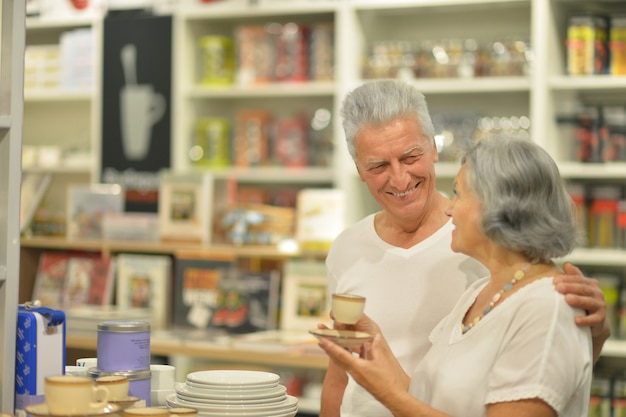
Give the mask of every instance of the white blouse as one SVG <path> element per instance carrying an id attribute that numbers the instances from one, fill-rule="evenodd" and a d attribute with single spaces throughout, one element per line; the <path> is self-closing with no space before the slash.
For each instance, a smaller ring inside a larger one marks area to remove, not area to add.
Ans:
<path id="1" fill-rule="evenodd" d="M 540 398 L 556 410 L 559 416 L 587 416 L 593 361 L 590 328 L 575 325 L 574 317 L 585 312 L 570 307 L 555 289 L 550 277 L 540 279 L 523 287 L 502 302 L 465 334 L 461 330 L 462 319 L 480 291 L 488 283 L 488 278 L 477 281 L 464 293 L 450 314 L 441 321 L 431 334 L 432 347 L 412 375 L 410 393 L 436 409 L 454 416 L 474 417 L 486 416 L 486 404 L 534 398 Z"/>

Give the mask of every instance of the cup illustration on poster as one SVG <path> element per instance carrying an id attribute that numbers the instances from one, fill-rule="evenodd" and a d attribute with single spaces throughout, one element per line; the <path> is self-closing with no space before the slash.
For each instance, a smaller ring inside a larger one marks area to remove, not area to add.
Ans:
<path id="1" fill-rule="evenodd" d="M 125 156 L 129 160 L 137 161 L 145 159 L 150 148 L 153 125 L 157 123 L 164 115 L 166 103 L 163 95 L 154 91 L 153 85 L 147 84 L 139 84 L 137 78 L 136 57 L 137 53 L 135 44 L 126 44 L 121 48 L 120 56 L 124 77 L 124 83 L 120 92 L 120 109 L 122 144 Z"/>

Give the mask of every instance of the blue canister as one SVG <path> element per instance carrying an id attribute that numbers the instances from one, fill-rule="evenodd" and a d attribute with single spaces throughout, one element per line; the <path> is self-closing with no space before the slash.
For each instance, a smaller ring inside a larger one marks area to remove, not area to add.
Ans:
<path id="1" fill-rule="evenodd" d="M 141 321 L 131 321 L 117 320 L 103 322 L 98 325 L 97 346 L 97 370 L 104 372 L 131 371 L 141 371 L 150 370 L 150 323 Z"/>

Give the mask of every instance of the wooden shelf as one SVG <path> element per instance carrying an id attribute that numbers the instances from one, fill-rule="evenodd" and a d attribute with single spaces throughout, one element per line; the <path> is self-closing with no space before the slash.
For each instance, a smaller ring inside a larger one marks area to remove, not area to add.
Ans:
<path id="1" fill-rule="evenodd" d="M 284 250 L 276 246 L 248 245 L 244 246 L 222 245 L 206 245 L 194 242 L 167 241 L 147 242 L 93 240 L 69 239 L 65 237 L 27 237 L 21 239 L 21 247 L 26 248 L 32 248 L 56 250 L 74 250 L 95 251 L 107 254 L 122 252 L 128 252 L 158 254 L 168 254 L 175 255 L 182 252 L 192 252 L 201 256 L 205 254 L 218 255 L 233 255 L 237 257 L 260 257 L 268 259 L 282 259 L 294 257 L 316 257 L 325 256 L 325 252 L 317 252 L 301 251 L 297 249 L 292 251 Z"/>
<path id="2" fill-rule="evenodd" d="M 152 339 L 150 343 L 151 354 L 168 356 L 173 355 L 179 355 L 210 360 L 243 363 L 251 363 L 263 365 L 294 368 L 315 369 L 325 370 L 328 364 L 328 358 L 322 355 L 309 355 L 296 352 L 268 352 L 253 350 L 234 349 L 230 344 L 221 345 L 208 342 Z M 66 338 L 66 348 L 73 349 L 97 350 L 97 338 L 92 335 L 68 334 Z"/>

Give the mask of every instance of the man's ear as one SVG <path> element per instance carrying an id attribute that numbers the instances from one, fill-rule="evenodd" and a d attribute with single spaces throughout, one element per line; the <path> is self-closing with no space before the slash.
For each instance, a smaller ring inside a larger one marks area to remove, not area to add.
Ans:
<path id="1" fill-rule="evenodd" d="M 433 151 L 433 160 L 434 162 L 438 162 L 439 160 L 439 155 L 435 140 L 434 137 L 432 141 Z"/>

